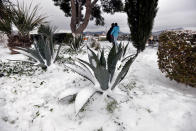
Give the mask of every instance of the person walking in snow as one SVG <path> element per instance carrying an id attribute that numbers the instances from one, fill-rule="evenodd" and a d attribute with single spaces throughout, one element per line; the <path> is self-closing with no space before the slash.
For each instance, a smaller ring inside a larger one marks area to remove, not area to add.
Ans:
<path id="1" fill-rule="evenodd" d="M 120 29 L 119 31 L 119 27 L 117 23 L 115 23 L 115 25 L 110 34 L 111 35 L 112 35 L 114 41 L 113 41 L 115 45 L 118 45 L 117 41 Z"/>
<path id="2" fill-rule="evenodd" d="M 113 38 L 111 34 L 110 36 L 112 29 L 113 31 L 113 29 L 115 25 L 115 23 L 112 23 L 110 28 L 108 32 L 107 33 L 106 39 L 110 42 L 113 42 Z"/>

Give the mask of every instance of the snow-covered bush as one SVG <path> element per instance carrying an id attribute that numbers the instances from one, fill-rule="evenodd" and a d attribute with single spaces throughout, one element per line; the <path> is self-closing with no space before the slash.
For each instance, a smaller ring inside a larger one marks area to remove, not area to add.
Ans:
<path id="1" fill-rule="evenodd" d="M 166 73 L 166 76 L 170 78 L 172 80 L 176 80 L 177 82 L 184 83 L 191 86 L 196 87 L 196 38 L 193 32 L 189 31 L 166 31 L 160 35 L 160 39 L 158 51 L 158 61 L 159 67 L 161 71 Z"/>
<path id="2" fill-rule="evenodd" d="M 76 63 L 75 65 L 69 64 L 67 64 L 67 67 L 71 69 L 80 75 L 84 77 L 90 81 L 94 84 L 94 88 L 90 87 L 85 87 L 81 90 L 77 90 L 73 88 L 69 88 L 58 97 L 61 99 L 66 97 L 69 98 L 72 96 L 76 95 L 75 103 L 76 113 L 78 113 L 83 106 L 89 99 L 94 93 L 98 92 L 104 95 L 105 96 L 115 99 L 113 92 L 112 92 L 117 85 L 122 81 L 128 72 L 129 69 L 131 65 L 135 59 L 137 55 L 138 54 L 136 54 L 132 56 L 126 56 L 126 51 L 128 47 L 128 43 L 125 47 L 120 44 L 117 48 L 114 44 L 110 51 L 107 58 L 107 62 L 104 53 L 104 49 L 97 54 L 92 50 L 88 47 L 88 54 L 89 62 L 87 62 L 83 60 L 78 58 Z"/>
<path id="3" fill-rule="evenodd" d="M 34 75 L 36 71 L 39 71 L 37 70 L 42 71 L 40 70 L 36 66 L 32 66 L 31 63 L 23 62 L 6 62 L 0 61 L 0 74 L 3 74 L 3 76 L 7 76 L 8 77 L 12 75 L 17 75 L 22 76 L 20 75 L 30 76 Z"/>

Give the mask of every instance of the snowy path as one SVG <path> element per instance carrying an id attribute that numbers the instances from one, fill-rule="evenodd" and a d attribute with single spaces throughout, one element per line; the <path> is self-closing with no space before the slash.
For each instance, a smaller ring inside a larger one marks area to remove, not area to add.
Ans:
<path id="1" fill-rule="evenodd" d="M 80 88 L 88 86 L 92 86 L 92 84 L 76 74 L 71 72 L 64 71 L 63 67 L 55 65 L 49 69 L 49 71 L 42 73 L 38 72 L 33 76 L 25 76 L 17 77 L 19 76 L 4 77 L 0 78 L 0 131 L 102 131 L 128 131 L 196 131 L 196 89 L 188 87 L 182 84 L 179 84 L 164 77 L 164 76 L 158 69 L 156 53 L 157 49 L 148 47 L 144 52 L 140 53 L 125 79 L 120 86 L 121 87 L 126 86 L 121 90 L 129 90 L 129 88 L 134 87 L 127 93 L 129 97 L 125 98 L 119 97 L 119 104 L 117 104 L 113 114 L 106 109 L 107 104 L 111 101 L 97 99 L 100 95 L 96 95 L 85 108 L 85 110 L 79 114 L 79 116 L 75 117 L 74 104 L 69 104 L 59 101 L 58 98 L 59 93 L 63 92 L 67 87 Z M 1 56 L 0 59 L 5 58 Z"/>

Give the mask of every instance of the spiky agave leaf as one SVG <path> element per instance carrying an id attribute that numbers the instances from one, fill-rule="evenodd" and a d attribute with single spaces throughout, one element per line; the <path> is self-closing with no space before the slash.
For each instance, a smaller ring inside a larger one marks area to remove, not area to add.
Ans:
<path id="1" fill-rule="evenodd" d="M 88 52 L 88 56 L 90 64 L 94 67 L 96 67 L 97 66 L 99 62 L 99 58 L 98 57 L 95 53 L 96 52 L 92 51 L 87 45 Z"/>
<path id="2" fill-rule="evenodd" d="M 109 53 L 107 61 L 108 65 L 108 71 L 110 74 L 110 81 L 112 81 L 114 73 L 115 73 L 117 62 L 121 59 L 123 51 L 121 47 L 121 43 L 118 48 L 117 46 L 116 48 L 116 45 L 113 45 L 113 46 Z"/>
<path id="3" fill-rule="evenodd" d="M 38 63 L 40 64 L 38 65 L 45 65 L 45 61 L 44 61 L 42 56 L 39 54 L 41 53 L 39 53 L 35 50 L 27 48 L 17 47 L 15 47 L 14 50 L 22 54 L 31 58 Z"/>
<path id="4" fill-rule="evenodd" d="M 86 103 L 92 96 L 96 91 L 96 89 L 88 87 L 83 88 L 79 93 L 78 93 L 76 97 L 75 104 L 76 116 L 82 108 Z"/>
<path id="5" fill-rule="evenodd" d="M 106 60 L 104 54 L 104 48 L 101 53 L 100 61 L 100 65 L 104 67 L 105 69 L 106 67 Z"/>
<path id="6" fill-rule="evenodd" d="M 58 97 L 59 101 L 60 100 L 67 97 L 72 96 L 78 93 L 80 90 L 79 88 L 69 88 L 65 89 L 63 92 L 62 91 Z"/>
<path id="7" fill-rule="evenodd" d="M 111 88 L 113 90 L 116 86 L 118 84 L 122 81 L 128 72 L 131 65 L 137 56 L 139 54 L 137 54 L 133 57 L 129 58 L 129 59 L 125 64 L 120 72 L 114 82 L 114 83 Z"/>
<path id="8" fill-rule="evenodd" d="M 103 90 L 107 90 L 109 88 L 109 84 L 107 83 L 109 83 L 110 75 L 108 71 L 102 66 L 99 66 L 99 65 L 95 68 L 94 72 L 95 76 L 98 81 L 100 85 L 100 88 Z"/>
<path id="9" fill-rule="evenodd" d="M 76 65 L 68 64 L 65 66 L 69 68 L 78 74 L 82 76 L 90 81 L 94 84 L 95 84 L 95 80 L 93 79 L 94 77 L 90 71 L 91 70 L 87 69 L 84 65 L 77 65 L 79 64 Z"/>

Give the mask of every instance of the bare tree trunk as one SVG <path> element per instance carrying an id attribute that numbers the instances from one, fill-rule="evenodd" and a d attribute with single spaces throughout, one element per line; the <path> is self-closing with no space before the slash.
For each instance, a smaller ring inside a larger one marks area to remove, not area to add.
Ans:
<path id="1" fill-rule="evenodd" d="M 70 25 L 72 33 L 75 33 L 76 31 L 76 21 L 77 23 L 76 14 L 76 9 L 75 0 L 71 0 L 71 10 L 72 8 L 71 12 L 72 14 L 71 21 Z"/>
<path id="2" fill-rule="evenodd" d="M 91 10 L 94 5 L 95 5 L 98 0 L 94 0 L 91 4 L 91 0 L 86 0 L 86 1 L 85 5 L 86 9 L 84 20 L 81 24 L 81 5 L 80 0 L 79 0 L 78 6 L 78 9 L 76 9 L 76 5 L 75 2 L 78 2 L 77 0 L 75 1 L 76 0 L 71 0 L 72 15 L 70 27 L 71 27 L 72 34 L 73 32 L 75 35 L 82 34 L 84 30 L 85 30 L 89 22 L 91 14 Z M 78 22 L 78 26 L 77 28 L 77 24 Z M 79 22 L 76 21 L 79 20 Z M 78 12 L 78 16 L 77 14 Z"/>

